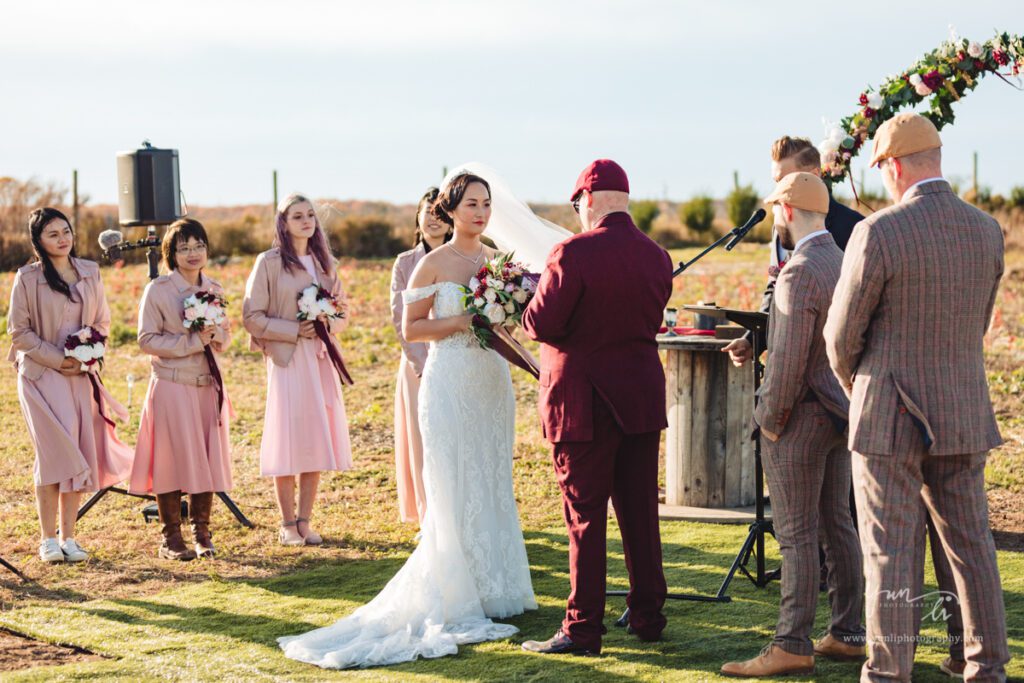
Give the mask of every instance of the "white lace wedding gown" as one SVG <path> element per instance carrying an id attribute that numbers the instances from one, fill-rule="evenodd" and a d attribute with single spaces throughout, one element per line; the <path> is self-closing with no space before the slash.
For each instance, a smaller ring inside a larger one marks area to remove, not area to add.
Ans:
<path id="1" fill-rule="evenodd" d="M 423 475 L 427 509 L 418 546 L 401 569 L 372 601 L 330 626 L 297 636 L 278 638 L 286 657 L 328 668 L 368 667 L 455 654 L 458 645 L 507 638 L 519 630 L 512 625 L 493 623 L 489 617 L 504 618 L 537 608 L 512 485 L 512 465 L 515 402 L 508 365 L 497 353 L 480 347 L 471 333 L 462 332 L 432 343 L 420 387 L 419 414 L 424 451 Z M 433 308 L 435 318 L 464 314 L 461 286 L 453 282 L 443 282 L 403 293 L 406 305 L 436 294 Z"/>

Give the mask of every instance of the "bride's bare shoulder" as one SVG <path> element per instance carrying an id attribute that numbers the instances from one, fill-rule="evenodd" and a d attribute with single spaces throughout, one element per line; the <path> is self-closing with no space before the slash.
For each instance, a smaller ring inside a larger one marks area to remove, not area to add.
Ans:
<path id="1" fill-rule="evenodd" d="M 409 288 L 426 286 L 435 283 L 438 279 L 439 274 L 443 271 L 442 265 L 445 259 L 445 247 L 442 245 L 424 256 L 416 266 L 410 279 Z"/>

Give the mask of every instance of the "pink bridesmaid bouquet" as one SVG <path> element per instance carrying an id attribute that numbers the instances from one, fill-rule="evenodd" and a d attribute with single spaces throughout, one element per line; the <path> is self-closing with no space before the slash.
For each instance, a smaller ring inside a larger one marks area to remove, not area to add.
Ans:
<path id="1" fill-rule="evenodd" d="M 203 290 L 189 296 L 184 300 L 184 326 L 188 329 L 194 331 L 210 326 L 221 324 L 226 318 L 226 298 L 217 294 Z"/>
<path id="2" fill-rule="evenodd" d="M 106 337 L 87 325 L 77 332 L 68 336 L 64 345 L 64 356 L 73 358 L 81 364 L 81 372 L 89 372 L 97 367 L 101 369 L 103 364 Z"/>
<path id="3" fill-rule="evenodd" d="M 301 321 L 315 320 L 322 315 L 330 319 L 338 319 L 346 317 L 344 311 L 335 297 L 327 290 L 313 283 L 301 291 L 298 297 L 298 310 L 297 319 Z"/>

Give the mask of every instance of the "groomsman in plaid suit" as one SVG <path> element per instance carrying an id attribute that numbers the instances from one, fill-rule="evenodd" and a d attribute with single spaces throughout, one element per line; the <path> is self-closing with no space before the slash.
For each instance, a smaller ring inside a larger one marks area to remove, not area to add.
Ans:
<path id="1" fill-rule="evenodd" d="M 924 532 L 924 515 L 929 515 L 952 568 L 963 619 L 966 680 L 1003 682 L 1009 657 L 1002 590 L 988 515 L 983 475 L 987 451 L 1001 444 L 985 376 L 983 346 L 1003 268 L 1003 236 L 995 219 L 960 200 L 941 176 L 941 140 L 931 121 L 909 112 L 890 119 L 877 130 L 871 164 L 879 164 L 884 183 L 895 204 L 860 222 L 848 245 L 825 331 L 827 352 L 833 370 L 851 399 L 850 440 L 867 587 L 866 605 L 869 657 L 862 670 L 861 681 L 910 681 L 920 617 L 923 554 L 917 549 Z"/>
<path id="2" fill-rule="evenodd" d="M 864 656 L 864 632 L 860 620 L 863 598 L 862 557 L 848 501 L 851 484 L 850 454 L 844 441 L 849 401 L 827 364 L 822 330 L 844 257 L 824 222 L 829 209 L 829 192 L 818 175 L 801 171 L 783 177 L 765 203 L 772 204 L 779 243 L 792 254 L 778 277 L 770 309 L 767 369 L 754 417 L 760 432 L 765 472 L 770 489 L 775 531 L 783 559 L 780 613 L 773 642 L 751 661 L 725 663 L 721 673 L 732 676 L 755 677 L 813 673 L 815 652 L 832 658 L 856 660 Z M 816 647 L 810 640 L 818 599 L 819 527 L 827 565 L 832 614 L 829 630 Z"/>

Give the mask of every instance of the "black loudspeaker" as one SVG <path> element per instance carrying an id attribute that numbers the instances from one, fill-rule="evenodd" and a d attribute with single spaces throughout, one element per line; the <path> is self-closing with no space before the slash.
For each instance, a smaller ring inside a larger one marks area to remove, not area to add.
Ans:
<path id="1" fill-rule="evenodd" d="M 144 147 L 134 151 L 118 153 L 117 160 L 119 211 L 119 223 L 123 226 L 156 225 L 170 224 L 182 216 L 178 151 L 173 149 L 160 149 L 152 147 L 147 141 Z"/>

